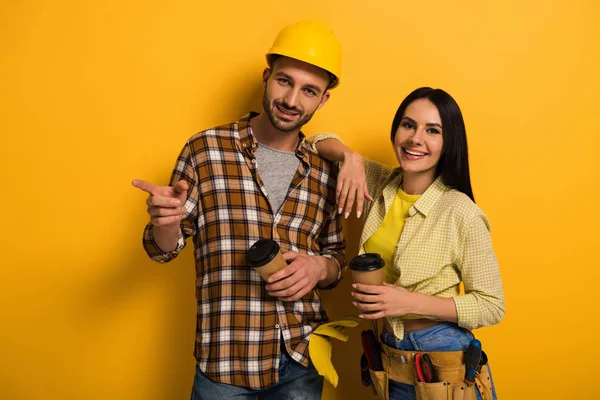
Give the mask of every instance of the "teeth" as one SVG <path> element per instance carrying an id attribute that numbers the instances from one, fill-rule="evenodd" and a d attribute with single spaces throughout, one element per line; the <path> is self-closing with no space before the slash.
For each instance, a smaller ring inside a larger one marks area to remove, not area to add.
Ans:
<path id="1" fill-rule="evenodd" d="M 407 150 L 408 149 L 404 149 L 405 152 L 410 155 L 419 156 L 423 156 L 426 154 L 424 153 L 419 153 Z"/>
<path id="2" fill-rule="evenodd" d="M 277 108 L 283 113 L 287 115 L 292 115 L 290 116 L 296 115 L 296 113 L 290 112 L 283 109 L 279 107 Z"/>

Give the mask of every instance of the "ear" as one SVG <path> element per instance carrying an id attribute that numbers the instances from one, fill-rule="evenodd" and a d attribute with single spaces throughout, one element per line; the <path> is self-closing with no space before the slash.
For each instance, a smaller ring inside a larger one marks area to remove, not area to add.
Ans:
<path id="1" fill-rule="evenodd" d="M 323 107 L 325 103 L 329 100 L 330 96 L 330 92 L 328 91 L 326 91 L 323 95 L 318 107 L 317 108 L 318 111 L 321 107 Z"/>
<path id="2" fill-rule="evenodd" d="M 270 68 L 265 68 L 263 72 L 263 76 L 262 78 L 263 82 L 263 86 L 267 87 L 266 86 L 267 82 L 271 74 L 271 72 Z"/>

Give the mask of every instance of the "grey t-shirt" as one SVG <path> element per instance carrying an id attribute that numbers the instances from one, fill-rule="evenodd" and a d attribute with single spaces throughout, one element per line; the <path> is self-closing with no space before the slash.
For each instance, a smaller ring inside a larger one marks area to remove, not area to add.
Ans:
<path id="1" fill-rule="evenodd" d="M 274 215 L 278 212 L 285 199 L 293 177 L 299 165 L 300 161 L 294 152 L 283 151 L 259 144 L 254 154 L 257 162 L 256 165 L 257 170 L 266 188 L 268 198 L 271 204 Z"/>

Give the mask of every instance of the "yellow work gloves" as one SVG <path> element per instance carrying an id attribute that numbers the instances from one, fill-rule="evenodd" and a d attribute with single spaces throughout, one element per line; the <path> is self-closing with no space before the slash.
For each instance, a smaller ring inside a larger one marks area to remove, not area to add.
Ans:
<path id="1" fill-rule="evenodd" d="M 335 387 L 337 387 L 339 377 L 333 366 L 331 358 L 332 350 L 331 338 L 335 338 L 344 342 L 348 341 L 348 336 L 345 331 L 345 327 L 354 327 L 358 326 L 360 319 L 352 316 L 348 316 L 338 320 L 333 321 L 320 325 L 311 335 L 308 346 L 310 358 L 318 373 L 321 375 Z"/>

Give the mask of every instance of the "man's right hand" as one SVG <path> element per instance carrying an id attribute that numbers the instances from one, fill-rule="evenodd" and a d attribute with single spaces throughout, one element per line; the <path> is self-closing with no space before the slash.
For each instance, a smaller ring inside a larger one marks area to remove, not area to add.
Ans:
<path id="1" fill-rule="evenodd" d="M 158 186 L 143 180 L 136 179 L 131 182 L 133 186 L 149 194 L 146 204 L 148 205 L 147 211 L 151 218 L 151 221 L 154 226 L 168 228 L 178 226 L 180 221 L 185 213 L 185 205 L 189 184 L 184 180 L 180 180 L 173 186 Z"/>

